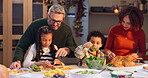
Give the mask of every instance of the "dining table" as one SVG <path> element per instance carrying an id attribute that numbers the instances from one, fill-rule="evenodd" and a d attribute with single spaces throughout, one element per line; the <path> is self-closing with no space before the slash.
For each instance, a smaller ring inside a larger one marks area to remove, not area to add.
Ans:
<path id="1" fill-rule="evenodd" d="M 11 78 L 47 78 L 49 77 L 45 77 L 43 73 L 41 72 L 30 72 L 30 71 L 27 73 L 25 73 L 18 76 L 12 76 L 12 75 L 8 77 Z M 148 71 L 144 71 L 141 67 L 141 69 L 136 69 L 136 71 L 134 71 L 131 77 L 134 78 L 148 78 Z M 102 69 L 104 70 L 100 70 L 100 71 L 99 75 L 100 73 L 99 77 L 95 77 L 98 78 L 112 78 L 110 72 L 111 74 L 111 70 L 110 70 L 106 68 Z M 87 69 L 89 68 L 81 66 L 73 65 L 65 65 L 68 66 L 73 67 L 77 69 Z M 66 74 L 65 78 L 70 78 L 69 75 L 70 74 L 69 71 L 71 70 L 66 70 Z M 143 64 L 143 66 L 148 66 L 148 64 Z"/>

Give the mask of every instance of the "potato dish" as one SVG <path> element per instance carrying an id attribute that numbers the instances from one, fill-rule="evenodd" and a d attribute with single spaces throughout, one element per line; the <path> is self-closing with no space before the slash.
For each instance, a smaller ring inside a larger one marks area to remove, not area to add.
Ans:
<path id="1" fill-rule="evenodd" d="M 44 72 L 44 74 L 46 77 L 50 77 L 59 76 L 57 77 L 61 76 L 65 76 L 65 72 L 62 70 L 57 68 L 55 69 L 51 69 L 48 71 Z"/>

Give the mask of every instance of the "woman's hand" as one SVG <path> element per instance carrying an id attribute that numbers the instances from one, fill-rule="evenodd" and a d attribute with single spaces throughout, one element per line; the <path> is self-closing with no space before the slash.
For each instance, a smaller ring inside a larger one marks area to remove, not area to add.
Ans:
<path id="1" fill-rule="evenodd" d="M 10 65 L 11 70 L 12 69 L 17 69 L 21 68 L 21 61 L 16 61 L 14 62 Z"/>
<path id="2" fill-rule="evenodd" d="M 131 55 L 135 57 L 137 59 L 139 57 L 137 53 L 132 53 Z"/>
<path id="3" fill-rule="evenodd" d="M 137 58 L 139 57 L 137 53 L 132 53 L 131 56 L 135 57 L 130 59 L 133 61 L 137 61 L 140 62 L 140 59 Z"/>
<path id="4" fill-rule="evenodd" d="M 109 58 L 110 59 L 114 58 L 116 55 L 112 52 L 108 52 L 107 54 Z"/>

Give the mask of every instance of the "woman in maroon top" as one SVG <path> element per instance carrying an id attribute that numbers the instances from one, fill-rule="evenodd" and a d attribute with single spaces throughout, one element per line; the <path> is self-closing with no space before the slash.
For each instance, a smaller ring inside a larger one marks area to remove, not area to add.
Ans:
<path id="1" fill-rule="evenodd" d="M 125 8 L 121 10 L 121 11 L 118 16 L 119 19 L 119 23 L 122 25 L 117 25 L 112 27 L 109 32 L 107 42 L 105 46 L 105 53 L 110 57 L 108 58 L 112 58 L 116 56 L 123 56 L 131 54 L 132 55 L 137 58 L 140 57 L 145 57 L 146 53 L 146 41 L 145 34 L 142 28 L 143 22 L 144 21 L 143 14 L 138 8 L 129 6 Z"/>

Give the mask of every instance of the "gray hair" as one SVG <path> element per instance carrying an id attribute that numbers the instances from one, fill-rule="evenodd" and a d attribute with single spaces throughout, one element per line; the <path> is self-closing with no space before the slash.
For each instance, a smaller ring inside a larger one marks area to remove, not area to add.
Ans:
<path id="1" fill-rule="evenodd" d="M 52 12 L 57 13 L 64 14 L 65 17 L 65 11 L 63 6 L 62 8 L 62 6 L 58 4 L 55 4 L 51 6 L 48 11 L 48 15 Z"/>

